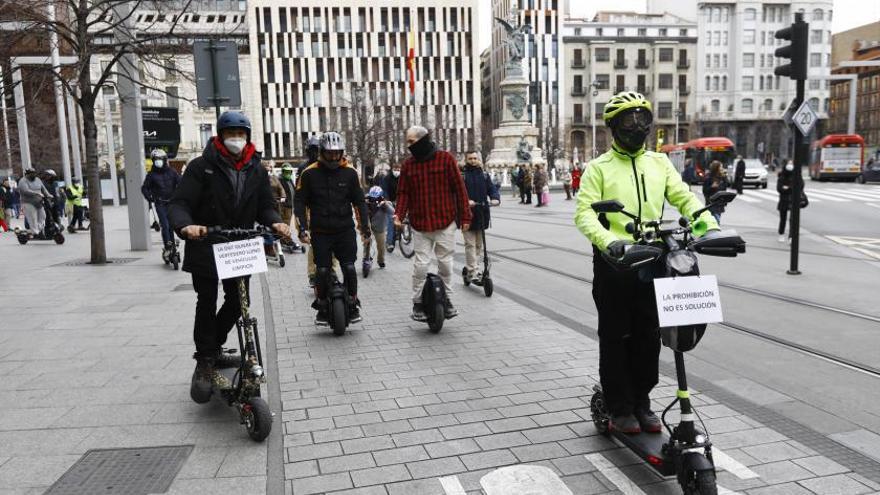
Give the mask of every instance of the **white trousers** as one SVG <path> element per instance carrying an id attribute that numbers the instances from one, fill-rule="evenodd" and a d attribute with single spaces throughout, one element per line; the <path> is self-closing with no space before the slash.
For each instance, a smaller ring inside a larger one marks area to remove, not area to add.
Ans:
<path id="1" fill-rule="evenodd" d="M 22 202 L 22 207 L 31 232 L 35 234 L 41 233 L 45 226 L 46 216 L 45 208 Z"/>
<path id="2" fill-rule="evenodd" d="M 463 232 L 465 247 L 466 267 L 470 276 L 476 275 L 477 265 L 482 256 L 483 250 L 483 245 L 482 232 L 478 230 L 476 231 L 469 230 Z"/>
<path id="3" fill-rule="evenodd" d="M 412 284 L 413 292 L 413 303 L 420 303 L 422 290 L 432 259 L 436 257 L 438 268 L 438 274 L 444 283 L 447 295 L 451 296 L 453 291 L 451 284 L 453 269 L 453 259 L 455 243 L 455 234 L 456 226 L 454 222 L 444 229 L 430 232 L 413 231 L 414 256 Z"/>

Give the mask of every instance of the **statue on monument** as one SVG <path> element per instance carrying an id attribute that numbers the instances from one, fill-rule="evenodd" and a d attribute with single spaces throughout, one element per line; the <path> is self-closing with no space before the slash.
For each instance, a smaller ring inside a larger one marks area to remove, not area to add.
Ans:
<path id="1" fill-rule="evenodd" d="M 530 163 L 532 159 L 531 150 L 534 148 L 528 142 L 523 134 L 518 144 L 516 153 L 520 163 Z"/>
<path id="2" fill-rule="evenodd" d="M 527 24 L 514 27 L 510 24 L 515 22 L 515 15 L 512 13 L 510 22 L 500 18 L 496 17 L 495 20 L 504 26 L 507 36 L 504 42 L 507 46 L 508 50 L 508 65 L 519 67 L 523 58 L 525 57 L 525 44 L 526 36 L 530 33 L 531 27 Z"/>

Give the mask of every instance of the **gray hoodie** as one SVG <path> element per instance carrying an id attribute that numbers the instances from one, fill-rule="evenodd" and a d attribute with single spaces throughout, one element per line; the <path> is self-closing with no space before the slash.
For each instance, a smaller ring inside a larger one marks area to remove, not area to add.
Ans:
<path id="1" fill-rule="evenodd" d="M 52 197 L 51 193 L 48 191 L 39 177 L 35 177 L 33 181 L 29 180 L 26 176 L 20 179 L 18 184 L 21 200 L 23 202 L 37 207 L 42 206 L 43 197 Z"/>

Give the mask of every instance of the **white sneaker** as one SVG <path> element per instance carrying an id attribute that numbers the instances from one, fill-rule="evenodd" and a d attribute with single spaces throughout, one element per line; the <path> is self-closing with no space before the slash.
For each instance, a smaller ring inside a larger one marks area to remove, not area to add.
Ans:
<path id="1" fill-rule="evenodd" d="M 786 242 L 787 237 L 784 235 L 780 235 L 778 239 L 778 242 L 782 243 Z"/>

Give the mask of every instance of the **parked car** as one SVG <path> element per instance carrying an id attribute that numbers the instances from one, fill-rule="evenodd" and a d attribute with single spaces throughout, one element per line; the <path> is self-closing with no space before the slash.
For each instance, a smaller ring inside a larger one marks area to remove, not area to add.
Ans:
<path id="1" fill-rule="evenodd" d="M 861 173 L 857 179 L 859 183 L 864 184 L 868 182 L 880 182 L 880 162 L 876 161 L 870 160 L 863 168 Z"/>
<path id="2" fill-rule="evenodd" d="M 768 167 L 762 163 L 760 159 L 744 159 L 746 167 L 743 183 L 744 186 L 754 186 L 757 188 L 767 188 L 768 180 Z M 734 162 L 729 165 L 728 172 L 732 182 L 735 175 L 735 169 L 736 159 Z"/>

